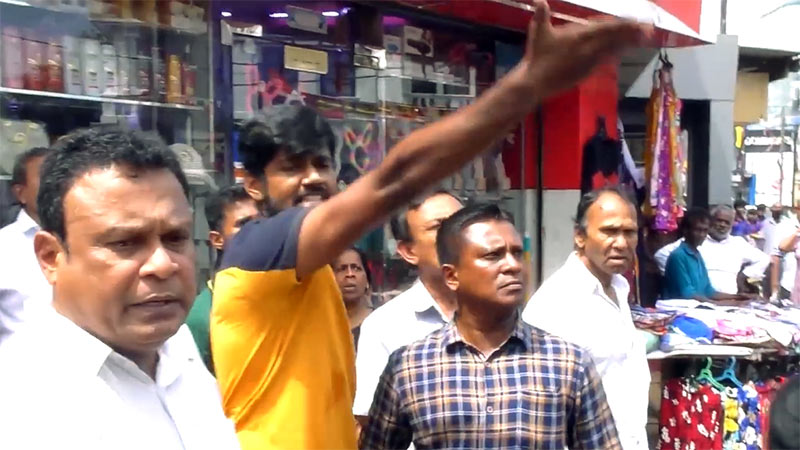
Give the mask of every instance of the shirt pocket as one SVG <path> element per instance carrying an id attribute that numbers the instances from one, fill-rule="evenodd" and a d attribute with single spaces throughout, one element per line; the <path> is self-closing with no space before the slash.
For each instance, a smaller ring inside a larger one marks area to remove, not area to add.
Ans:
<path id="1" fill-rule="evenodd" d="M 537 443 L 548 442 L 560 442 L 564 439 L 568 414 L 569 401 L 565 393 L 557 390 L 543 387 L 531 389 L 523 389 L 507 397 L 507 403 L 503 409 L 497 412 L 502 414 L 501 425 L 505 433 L 512 432 L 518 435 L 520 445 L 526 447 L 535 447 Z"/>

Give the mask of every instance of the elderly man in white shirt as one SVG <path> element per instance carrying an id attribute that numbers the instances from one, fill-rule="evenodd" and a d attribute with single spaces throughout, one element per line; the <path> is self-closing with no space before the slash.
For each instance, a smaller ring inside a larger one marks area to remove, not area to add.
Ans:
<path id="1" fill-rule="evenodd" d="M 25 322 L 49 305 L 52 289 L 42 274 L 35 256 L 33 246 L 34 236 L 39 229 L 36 201 L 39 184 L 39 169 L 49 149 L 42 147 L 37 147 L 20 154 L 16 159 L 11 181 L 12 191 L 18 202 L 22 207 L 17 216 L 16 221 L 0 229 L 0 284 L 0 346 Z"/>
<path id="2" fill-rule="evenodd" d="M 769 256 L 746 241 L 743 237 L 730 235 L 735 212 L 731 206 L 725 205 L 717 205 L 711 210 L 712 221 L 707 238 L 698 248 L 706 266 L 711 284 L 716 291 L 728 294 L 736 294 L 740 291 L 738 278 L 740 273 L 749 280 L 762 280 L 770 261 Z M 655 260 L 662 275 L 664 274 L 667 258 L 679 246 L 683 239 L 660 248 L 655 255 Z"/>
<path id="3" fill-rule="evenodd" d="M 635 329 L 628 304 L 629 284 L 621 274 L 631 268 L 638 239 L 637 213 L 634 205 L 623 192 L 615 188 L 604 188 L 585 195 L 578 205 L 574 238 L 575 252 L 570 255 L 564 265 L 548 278 L 532 297 L 523 312 L 523 319 L 534 326 L 561 337 L 588 350 L 597 366 L 618 431 L 622 447 L 626 450 L 648 450 L 646 430 L 650 375 L 644 342 Z"/>
<path id="4" fill-rule="evenodd" d="M 463 207 L 461 201 L 447 192 L 437 191 L 412 203 L 407 210 L 394 217 L 390 223 L 397 245 L 397 251 L 405 261 L 417 268 L 419 279 L 408 289 L 376 310 L 362 322 L 356 361 L 357 389 L 352 413 L 361 421 L 368 415 L 380 377 L 392 352 L 426 336 L 449 322 L 455 309 L 455 298 L 444 282 L 436 253 L 436 236 L 442 221 Z"/>
<path id="5" fill-rule="evenodd" d="M 64 138 L 43 163 L 38 207 L 42 229 L 34 237 L 34 250 L 43 274 L 53 288 L 52 308 L 14 334 L 0 350 L 0 448 L 20 450 L 52 448 L 90 450 L 162 449 L 166 450 L 239 449 L 233 424 L 224 415 L 216 383 L 205 368 L 184 321 L 195 296 L 194 246 L 192 240 L 192 214 L 188 199 L 188 185 L 176 158 L 158 138 L 112 127 L 78 131 Z"/>

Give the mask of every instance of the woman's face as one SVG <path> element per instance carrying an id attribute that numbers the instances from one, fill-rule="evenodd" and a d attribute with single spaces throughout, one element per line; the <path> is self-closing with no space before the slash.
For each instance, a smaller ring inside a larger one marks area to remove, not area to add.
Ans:
<path id="1" fill-rule="evenodd" d="M 336 280 L 345 303 L 357 303 L 370 291 L 365 269 L 357 252 L 349 248 L 341 254 L 335 261 L 333 265 Z"/>

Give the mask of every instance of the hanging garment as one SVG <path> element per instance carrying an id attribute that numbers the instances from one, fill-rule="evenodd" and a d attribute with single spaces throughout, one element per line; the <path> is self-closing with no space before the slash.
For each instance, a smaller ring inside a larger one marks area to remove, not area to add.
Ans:
<path id="1" fill-rule="evenodd" d="M 721 395 L 714 389 L 708 385 L 693 386 L 687 379 L 672 379 L 665 384 L 662 393 L 661 415 L 659 429 L 661 435 L 656 449 L 663 450 L 722 450 L 722 412 Z"/>
<path id="2" fill-rule="evenodd" d="M 680 139 L 680 121 L 681 101 L 677 96 L 672 82 L 671 67 L 666 65 L 656 71 L 650 100 L 647 106 L 647 130 L 645 140 L 645 176 L 648 188 L 645 206 L 645 215 L 652 219 L 652 228 L 657 231 L 667 232 L 677 230 L 678 220 L 682 216 L 685 205 L 685 175 L 686 167 L 684 154 Z"/>
<path id="3" fill-rule="evenodd" d="M 605 129 L 605 125 L 598 122 L 598 132 L 586 142 L 583 149 L 581 185 L 581 195 L 606 186 L 616 186 L 619 182 L 619 168 L 622 163 L 621 142 L 608 136 Z"/>

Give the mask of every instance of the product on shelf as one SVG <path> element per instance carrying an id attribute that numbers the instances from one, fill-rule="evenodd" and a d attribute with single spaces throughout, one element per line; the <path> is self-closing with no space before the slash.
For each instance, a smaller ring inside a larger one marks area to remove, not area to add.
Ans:
<path id="1" fill-rule="evenodd" d="M 189 62 L 190 55 L 189 52 L 189 46 L 187 45 L 182 66 L 183 96 L 184 102 L 188 104 L 195 104 L 196 86 L 196 75 L 197 67 Z"/>
<path id="2" fill-rule="evenodd" d="M 153 69 L 152 97 L 158 101 L 162 101 L 166 98 L 167 92 L 167 70 L 163 53 L 160 48 L 154 48 L 153 55 L 154 55 L 152 63 Z"/>
<path id="3" fill-rule="evenodd" d="M 81 52 L 82 54 L 82 44 L 81 39 L 71 36 L 64 36 L 62 40 L 63 48 L 63 64 L 64 92 L 70 94 L 79 95 L 83 94 L 82 71 Z"/>
<path id="4" fill-rule="evenodd" d="M 102 83 L 104 96 L 118 96 L 118 80 L 117 57 L 114 46 L 110 44 L 104 44 L 101 48 L 102 55 L 103 75 Z"/>
<path id="5" fill-rule="evenodd" d="M 118 95 L 123 96 L 130 96 L 132 93 L 132 85 L 131 83 L 133 66 L 131 57 L 130 48 L 124 40 L 119 39 L 115 42 L 114 47 L 117 57 L 117 73 Z"/>
<path id="6" fill-rule="evenodd" d="M 23 31 L 22 48 L 24 63 L 24 88 L 32 90 L 44 90 L 44 66 L 46 45 L 39 41 L 32 30 Z"/>
<path id="7" fill-rule="evenodd" d="M 156 6 L 156 0 L 135 0 L 133 3 L 133 15 L 136 19 L 153 24 L 158 23 L 158 12 Z"/>
<path id="8" fill-rule="evenodd" d="M 182 103 L 183 99 L 182 94 L 182 65 L 178 55 L 170 54 L 168 60 L 168 69 L 167 67 L 168 79 L 166 101 L 170 103 Z"/>
<path id="9" fill-rule="evenodd" d="M 44 82 L 46 90 L 56 92 L 62 92 L 64 88 L 62 69 L 63 59 L 63 50 L 57 38 L 51 36 L 48 40 L 45 59 L 46 63 L 45 80 Z"/>
<path id="10" fill-rule="evenodd" d="M 84 39 L 82 43 L 83 50 L 82 54 L 83 82 L 83 90 L 86 95 L 100 96 L 102 87 L 102 62 L 100 41 L 93 39 Z"/>
<path id="11" fill-rule="evenodd" d="M 6 87 L 20 89 L 24 87 L 24 71 L 21 32 L 18 28 L 10 26 L 4 26 L 2 30 L 2 44 L 3 50 L 2 67 L 3 85 Z"/>
<path id="12" fill-rule="evenodd" d="M 152 92 L 151 76 L 152 59 L 144 53 L 142 48 L 137 51 L 138 55 L 133 62 L 136 67 L 135 75 L 132 81 L 133 85 L 132 91 L 132 95 L 142 97 L 149 97 L 153 91 Z"/>

